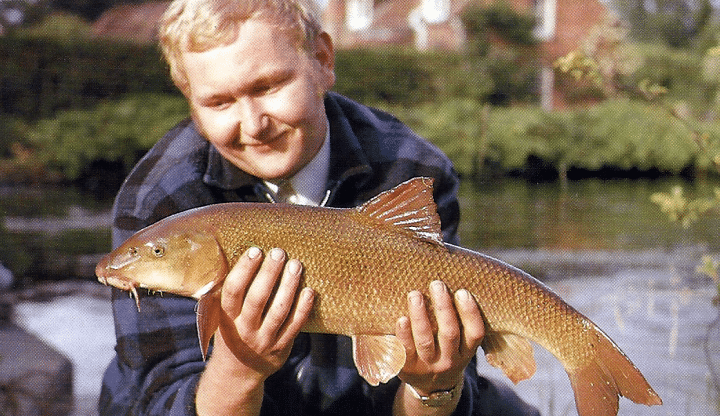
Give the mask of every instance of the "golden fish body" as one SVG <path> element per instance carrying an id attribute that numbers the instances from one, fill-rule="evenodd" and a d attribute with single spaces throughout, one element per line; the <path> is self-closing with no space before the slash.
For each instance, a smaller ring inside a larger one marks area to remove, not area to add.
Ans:
<path id="1" fill-rule="evenodd" d="M 200 300 L 200 316 L 218 306 L 220 286 L 228 270 L 249 247 L 256 246 L 265 251 L 277 246 L 304 264 L 304 285 L 316 291 L 315 305 L 305 331 L 348 335 L 353 337 L 354 356 L 360 374 L 372 384 L 385 382 L 396 375 L 405 363 L 404 348 L 393 335 L 397 318 L 407 315 L 407 293 L 413 290 L 427 291 L 430 281 L 442 279 L 451 291 L 466 289 L 473 294 L 483 314 L 486 334 L 482 347 L 489 363 L 500 368 L 514 383 L 530 377 L 536 371 L 530 339 L 553 353 L 564 366 L 571 380 L 580 416 L 617 414 L 619 394 L 646 405 L 661 404 L 661 400 L 634 365 L 598 327 L 538 281 L 521 270 L 476 252 L 441 242 L 440 223 L 432 197 L 432 181 L 425 178 L 416 178 L 380 195 L 357 209 L 338 209 L 266 204 L 236 203 L 211 205 L 177 214 L 140 231 L 97 265 L 99 280 L 128 291 L 139 287 L 194 297 Z M 203 351 L 218 324 L 198 318 L 198 325 Z"/>

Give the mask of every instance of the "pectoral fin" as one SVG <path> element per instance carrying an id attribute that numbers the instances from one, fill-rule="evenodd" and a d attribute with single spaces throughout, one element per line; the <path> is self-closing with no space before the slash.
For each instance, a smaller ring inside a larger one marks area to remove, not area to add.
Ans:
<path id="1" fill-rule="evenodd" d="M 405 349 L 403 345 L 397 337 L 393 335 L 378 336 L 364 335 L 357 335 L 352 337 L 353 345 L 353 355 L 354 361 L 360 375 L 371 385 L 376 386 L 380 383 L 385 383 L 397 375 L 404 366 L 406 358 Z"/>
<path id="2" fill-rule="evenodd" d="M 512 382 L 516 384 L 520 381 L 530 378 L 536 372 L 536 364 L 534 358 L 533 347 L 527 339 L 513 334 L 494 332 L 488 332 L 484 339 L 482 345 L 488 363 L 497 368 L 501 369 Z"/>
<path id="3" fill-rule="evenodd" d="M 221 307 L 220 303 L 221 297 L 221 285 L 216 285 L 207 293 L 201 296 L 198 301 L 196 317 L 198 337 L 204 361 L 207 357 L 207 353 L 209 348 L 210 341 L 219 326 Z"/>

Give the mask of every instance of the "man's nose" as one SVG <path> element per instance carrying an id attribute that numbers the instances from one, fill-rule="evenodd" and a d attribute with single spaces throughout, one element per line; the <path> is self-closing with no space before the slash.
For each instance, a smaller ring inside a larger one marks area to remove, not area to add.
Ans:
<path id="1" fill-rule="evenodd" d="M 240 127 L 243 135 L 255 138 L 261 138 L 262 134 L 269 128 L 269 118 L 261 100 L 254 98 L 246 98 L 241 100 L 240 99 L 239 107 Z"/>

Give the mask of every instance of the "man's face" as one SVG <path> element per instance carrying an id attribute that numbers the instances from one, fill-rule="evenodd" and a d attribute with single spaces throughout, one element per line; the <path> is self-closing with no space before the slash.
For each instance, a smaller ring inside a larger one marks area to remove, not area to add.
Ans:
<path id="1" fill-rule="evenodd" d="M 297 41 L 284 31 L 262 19 L 250 19 L 239 27 L 237 39 L 233 43 L 202 52 L 184 52 L 182 58 L 189 85 L 186 93 L 194 119 L 200 130 L 225 158 L 247 173 L 268 180 L 291 177 L 312 160 L 322 145 L 326 134 L 326 117 L 323 101 L 324 94 L 335 82 L 332 42 L 325 33 L 317 38 L 315 51 L 308 52 L 297 46 Z"/>

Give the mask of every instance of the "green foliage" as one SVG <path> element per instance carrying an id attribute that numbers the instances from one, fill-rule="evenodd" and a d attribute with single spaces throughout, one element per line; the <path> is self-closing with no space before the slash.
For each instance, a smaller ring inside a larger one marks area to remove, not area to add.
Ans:
<path id="1" fill-rule="evenodd" d="M 46 38 L 33 35 L 0 37 L 0 112 L 29 120 L 50 117 L 58 110 L 91 106 L 103 99 L 120 97 L 125 94 L 146 92 L 177 93 L 160 58 L 160 54 L 155 46 L 140 46 L 114 42 L 79 40 L 72 37 L 64 38 Z"/>
<path id="2" fill-rule="evenodd" d="M 127 172 L 138 159 L 147 150 L 174 125 L 188 115 L 187 105 L 183 97 L 153 94 L 142 94 L 128 97 L 118 101 L 104 103 L 91 110 L 68 110 L 59 112 L 54 118 L 40 120 L 30 131 L 29 138 L 34 147 L 38 149 L 40 159 L 49 166 L 59 170 L 67 179 L 77 179 L 93 161 L 122 162 Z"/>
<path id="3" fill-rule="evenodd" d="M 636 53 L 642 57 L 643 64 L 631 75 L 626 78 L 624 82 L 629 85 L 637 85 L 646 80 L 663 87 L 667 89 L 667 100 L 684 103 L 690 107 L 695 113 L 700 115 L 715 105 L 718 83 L 712 77 L 708 77 L 704 70 L 705 63 L 708 59 L 702 54 L 687 50 L 674 49 L 658 44 L 635 44 Z"/>
<path id="4" fill-rule="evenodd" d="M 388 105 L 396 105 L 411 106 L 432 101 L 436 102 L 460 98 L 470 98 L 484 100 L 491 94 L 494 82 L 483 63 L 470 60 L 458 53 L 426 53 L 403 49 L 363 49 L 336 51 L 336 68 L 337 80 L 333 90 L 363 103 L 384 103 Z"/>
<path id="5" fill-rule="evenodd" d="M 488 35 L 492 33 L 509 43 L 516 45 L 531 46 L 538 43 L 533 33 L 536 21 L 533 15 L 519 13 L 506 1 L 499 1 L 487 6 L 476 4 L 467 7 L 460 17 L 465 27 L 469 40 L 471 50 L 483 56 L 489 48 Z"/>
<path id="6" fill-rule="evenodd" d="M 461 16 L 467 35 L 467 40 L 465 60 L 470 61 L 478 74 L 487 74 L 493 81 L 493 89 L 484 100 L 496 105 L 508 105 L 520 102 L 537 102 L 536 88 L 540 64 L 536 47 L 537 41 L 533 33 L 535 22 L 534 16 L 517 12 L 508 2 L 502 1 L 486 6 L 477 4 L 468 6 Z"/>
<path id="7" fill-rule="evenodd" d="M 385 109 L 393 113 L 448 154 L 462 174 L 470 176 L 489 163 L 501 172 L 522 171 L 531 157 L 542 160 L 561 174 L 572 168 L 594 171 L 607 167 L 644 170 L 657 169 L 667 172 L 678 173 L 694 163 L 702 164 L 694 145 L 686 139 L 687 129 L 663 112 L 649 105 L 627 100 L 613 100 L 593 107 L 562 112 L 546 113 L 536 106 L 502 108 L 492 107 L 472 99 L 458 99 L 412 106 L 398 105 L 384 105 Z M 42 120 L 30 128 L 30 143 L 37 149 L 40 160 L 61 172 L 65 178 L 76 179 L 95 161 L 121 162 L 127 169 L 174 124 L 187 115 L 187 107 L 182 97 L 149 94 L 129 97 L 123 100 L 104 103 L 91 110 L 71 110 L 59 112 L 55 118 Z M 719 130 L 711 137 L 720 137 Z"/>
<path id="8" fill-rule="evenodd" d="M 674 0 L 657 0 L 653 2 L 649 2 L 642 0 L 614 0 L 615 7 L 630 24 L 632 29 L 631 34 L 633 39 L 641 41 L 655 41 L 659 40 L 666 45 L 677 48 L 685 48 L 691 45 L 698 35 L 702 33 L 712 21 L 713 9 L 711 0 L 703 0 L 691 2 Z"/>
<path id="9" fill-rule="evenodd" d="M 13 156 L 13 146 L 17 143 L 21 142 L 27 134 L 28 125 L 21 120 L 0 113 L 0 158 Z"/>
<path id="10" fill-rule="evenodd" d="M 424 65 L 423 59 L 424 55 L 398 49 L 374 50 L 362 49 L 347 51 L 338 51 L 336 55 L 337 81 L 334 89 L 342 94 L 363 102 L 374 102 L 405 103 L 420 102 L 435 95 L 437 91 L 435 83 L 437 75 L 429 65 Z"/>
<path id="11" fill-rule="evenodd" d="M 708 212 L 720 208 L 720 188 L 716 188 L 714 194 L 714 198 L 705 198 L 689 199 L 684 195 L 682 187 L 677 186 L 672 189 L 670 193 L 656 193 L 651 196 L 651 200 L 659 206 L 662 212 L 666 213 L 671 221 L 681 223 L 684 228 L 687 228 Z"/>
<path id="12" fill-rule="evenodd" d="M 46 39 L 81 40 L 89 38 L 91 31 L 91 24 L 87 21 L 76 15 L 62 12 L 55 12 L 43 18 L 40 22 L 28 27 L 18 29 L 14 34 L 16 36 Z"/>
<path id="13" fill-rule="evenodd" d="M 459 172 L 468 176 L 477 170 L 476 162 L 493 164 L 504 173 L 526 169 L 528 160 L 532 157 L 542 160 L 561 174 L 573 168 L 595 171 L 605 168 L 646 171 L 656 169 L 665 172 L 678 173 L 694 163 L 701 161 L 692 142 L 687 140 L 689 133 L 685 126 L 676 122 L 664 112 L 649 105 L 629 100 L 611 100 L 592 107 L 559 112 L 547 113 L 535 106 L 503 108 L 492 107 L 487 115 L 483 115 L 483 105 L 470 100 L 460 100 L 439 104 L 430 104 L 408 109 L 392 107 L 388 108 L 422 135 L 428 138 L 440 147 L 450 156 Z"/>
<path id="14" fill-rule="evenodd" d="M 48 21 L 47 25 L 0 39 L 0 109 L 2 113 L 30 120 L 52 117 L 56 111 L 72 108 L 88 108 L 103 100 L 121 98 L 124 94 L 145 93 L 179 94 L 170 79 L 157 47 L 115 42 L 83 39 L 81 33 L 70 32 L 58 34 L 59 28 L 71 17 L 59 15 Z M 479 59 L 470 59 L 458 53 L 419 53 L 414 51 L 398 49 L 360 50 L 337 51 L 336 64 L 338 77 L 335 90 L 363 102 L 370 103 L 382 102 L 406 105 L 457 98 L 471 98 L 485 101 L 496 94 L 513 101 L 528 101 L 534 99 L 534 69 L 518 64 L 518 55 L 500 55 Z"/>

